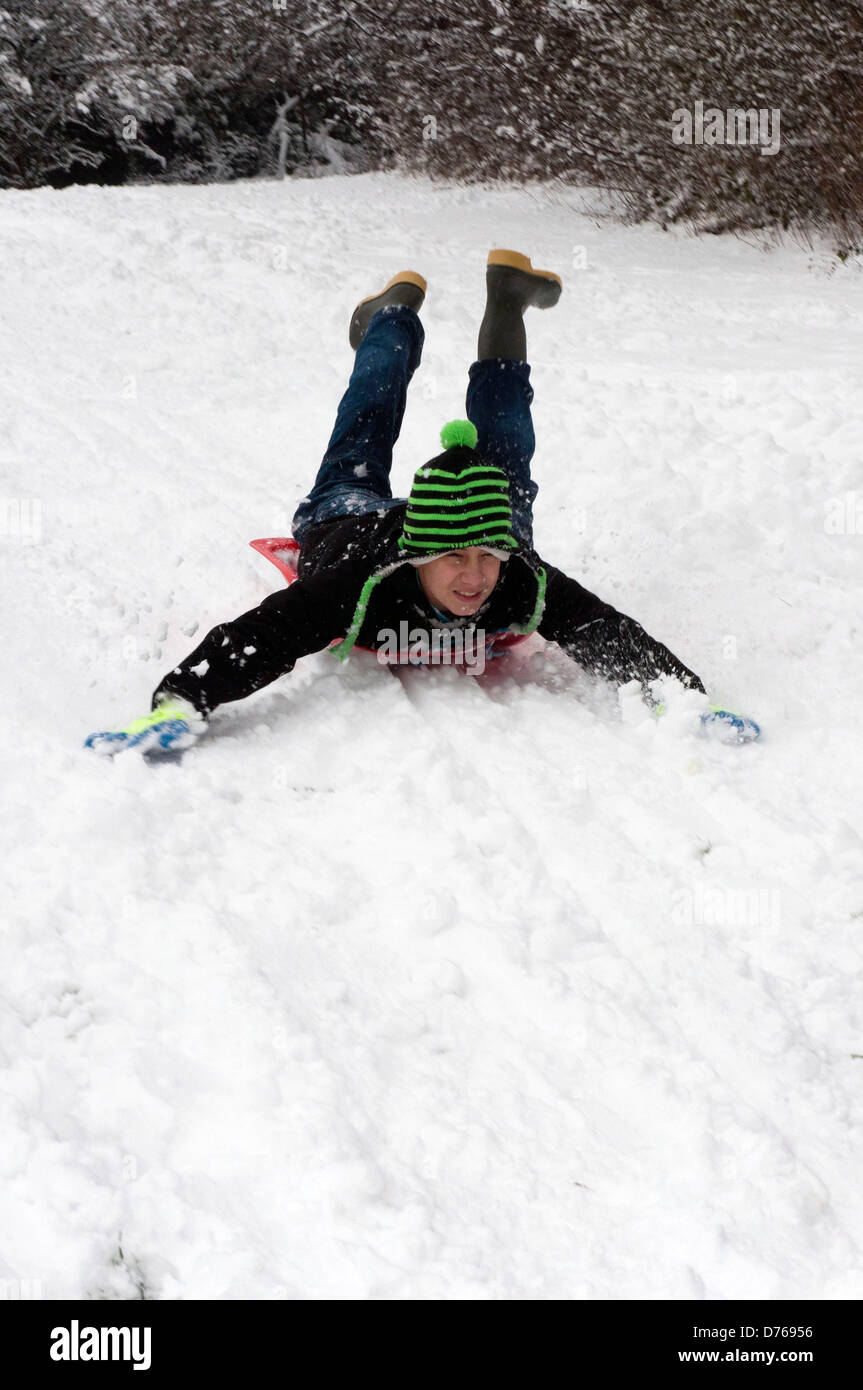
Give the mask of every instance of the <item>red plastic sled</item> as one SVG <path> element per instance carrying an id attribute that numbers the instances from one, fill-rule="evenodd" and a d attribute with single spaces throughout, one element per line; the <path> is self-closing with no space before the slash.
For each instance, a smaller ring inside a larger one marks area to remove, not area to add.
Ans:
<path id="1" fill-rule="evenodd" d="M 277 567 L 290 585 L 298 576 L 299 543 L 294 538 L 269 538 L 250 541 L 250 546 L 263 555 Z"/>
<path id="2" fill-rule="evenodd" d="M 261 554 L 281 572 L 289 586 L 297 579 L 300 545 L 294 538 L 262 538 L 250 542 L 250 546 Z M 509 648 L 525 640 L 527 634 L 504 632 L 489 637 L 486 650 L 489 657 L 503 656 Z M 393 659 L 386 664 L 407 664 L 406 656 L 404 660 Z M 370 651 L 379 656 L 378 652 L 373 649 L 357 646 L 357 650 Z M 342 639 L 337 639 L 330 646 L 338 645 Z"/>

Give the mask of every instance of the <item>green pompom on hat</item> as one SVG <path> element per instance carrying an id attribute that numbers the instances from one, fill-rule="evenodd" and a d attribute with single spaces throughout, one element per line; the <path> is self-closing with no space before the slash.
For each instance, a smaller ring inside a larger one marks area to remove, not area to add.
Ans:
<path id="1" fill-rule="evenodd" d="M 445 451 L 419 469 L 414 478 L 408 502 L 403 531 L 398 543 L 400 553 L 407 558 L 429 558 L 455 549 L 481 547 L 503 551 L 517 550 L 518 542 L 512 533 L 512 516 L 508 478 L 501 469 L 486 463 L 474 452 L 477 441 L 477 430 L 469 420 L 453 420 L 444 425 L 440 436 Z"/>
<path id="2" fill-rule="evenodd" d="M 452 420 L 443 426 L 440 433 L 440 439 L 445 451 L 458 446 L 464 446 L 470 449 L 475 449 L 478 437 L 476 428 L 470 420 Z"/>

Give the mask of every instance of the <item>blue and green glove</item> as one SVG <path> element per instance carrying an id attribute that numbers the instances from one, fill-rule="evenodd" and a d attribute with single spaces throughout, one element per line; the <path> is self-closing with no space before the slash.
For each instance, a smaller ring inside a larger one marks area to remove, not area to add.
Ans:
<path id="1" fill-rule="evenodd" d="M 150 714 L 135 720 L 120 730 L 93 733 L 85 741 L 84 746 L 99 754 L 111 756 L 134 749 L 141 753 L 158 754 L 178 752 L 194 743 L 207 730 L 207 720 L 190 702 L 177 698 L 170 698 L 157 706 Z"/>
<path id="2" fill-rule="evenodd" d="M 724 743 L 741 744 L 756 740 L 760 735 L 760 726 L 752 719 L 744 715 L 726 710 L 713 704 L 707 712 L 701 715 L 701 723 L 706 733 Z"/>
<path id="3" fill-rule="evenodd" d="M 761 730 L 759 725 L 747 716 L 727 710 L 717 705 L 711 705 L 708 710 L 700 715 L 700 726 L 703 733 L 720 742 L 728 744 L 743 744 L 757 740 L 760 736 Z M 658 719 L 667 711 L 665 701 L 648 701 L 653 713 Z"/>

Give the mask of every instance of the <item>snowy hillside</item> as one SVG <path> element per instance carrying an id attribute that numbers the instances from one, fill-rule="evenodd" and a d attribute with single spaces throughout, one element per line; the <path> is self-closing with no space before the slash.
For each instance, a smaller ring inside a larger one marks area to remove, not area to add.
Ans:
<path id="1" fill-rule="evenodd" d="M 579 213 L 576 194 L 447 188 L 380 175 L 278 184 L 7 192 L 0 201 L 2 338 L 3 860 L 5 871 L 0 1031 L 0 1280 L 40 1280 L 43 1297 L 438 1299 L 845 1298 L 863 1297 L 863 1080 L 861 747 L 863 520 L 863 277 L 804 251 L 596 224 Z M 179 766 L 100 760 L 81 751 L 84 736 L 144 714 L 157 681 L 217 622 L 238 615 L 282 582 L 247 541 L 286 533 L 296 501 L 310 487 L 350 365 L 348 312 L 394 270 L 413 266 L 428 276 L 425 359 L 415 379 L 393 479 L 399 493 L 463 406 L 490 246 L 516 247 L 565 277 L 560 306 L 527 319 L 536 401 L 537 550 L 637 620 L 700 674 L 715 699 L 762 722 L 763 743 L 737 750 L 695 739 L 679 701 L 658 721 L 636 697 L 595 683 L 537 637 L 480 682 L 448 671 L 397 679 L 361 654 L 345 668 L 321 653 L 245 703 L 225 707 Z"/>

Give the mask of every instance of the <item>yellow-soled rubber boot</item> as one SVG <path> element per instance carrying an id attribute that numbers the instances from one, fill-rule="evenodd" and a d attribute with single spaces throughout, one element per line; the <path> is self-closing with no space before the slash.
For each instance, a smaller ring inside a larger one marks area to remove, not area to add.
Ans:
<path id="1" fill-rule="evenodd" d="M 486 306 L 478 337 L 477 360 L 497 359 L 527 361 L 527 350 L 524 313 L 527 307 L 550 308 L 558 302 L 562 289 L 562 280 L 553 272 L 535 269 L 528 256 L 512 250 L 494 249 L 489 253 L 486 271 Z"/>
<path id="2" fill-rule="evenodd" d="M 562 280 L 558 275 L 550 271 L 535 269 L 529 257 L 513 250 L 492 249 L 488 257 L 486 279 L 490 293 L 519 303 L 522 308 L 531 306 L 541 308 L 553 307 L 559 300 L 562 289 Z"/>
<path id="3" fill-rule="evenodd" d="M 397 273 L 390 279 L 381 291 L 360 301 L 352 314 L 349 331 L 349 339 L 351 347 L 356 350 L 364 335 L 373 314 L 387 305 L 404 305 L 418 312 L 422 306 L 427 288 L 427 281 L 416 271 L 408 270 Z"/>

